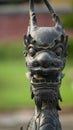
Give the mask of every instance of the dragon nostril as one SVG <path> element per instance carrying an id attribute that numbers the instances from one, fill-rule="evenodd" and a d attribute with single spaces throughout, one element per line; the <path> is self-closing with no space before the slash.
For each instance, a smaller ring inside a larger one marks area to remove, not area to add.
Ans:
<path id="1" fill-rule="evenodd" d="M 48 68 L 50 65 L 50 63 L 45 63 L 44 66 L 46 68 Z"/>
<path id="2" fill-rule="evenodd" d="M 58 67 L 58 63 L 57 62 L 53 62 L 52 65 L 52 66 L 57 67 Z"/>
<path id="3" fill-rule="evenodd" d="M 37 67 L 39 66 L 39 64 L 36 60 L 35 62 L 33 62 L 32 66 Z"/>
<path id="4" fill-rule="evenodd" d="M 38 62 L 40 66 L 45 67 L 43 68 L 47 68 L 51 65 L 52 61 L 52 58 L 47 52 L 43 52 L 42 54 L 41 52 L 37 59 Z"/>

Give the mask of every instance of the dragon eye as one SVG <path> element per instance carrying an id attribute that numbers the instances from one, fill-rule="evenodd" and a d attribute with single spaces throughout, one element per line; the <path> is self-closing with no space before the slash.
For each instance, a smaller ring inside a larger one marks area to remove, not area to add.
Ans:
<path id="1" fill-rule="evenodd" d="M 33 49 L 35 48 L 30 48 L 29 50 L 29 54 L 32 58 L 35 54 L 37 52 Z"/>
<path id="2" fill-rule="evenodd" d="M 62 50 L 63 52 L 62 47 L 58 47 L 55 51 L 55 52 L 57 56 L 61 56 L 62 54 Z"/>

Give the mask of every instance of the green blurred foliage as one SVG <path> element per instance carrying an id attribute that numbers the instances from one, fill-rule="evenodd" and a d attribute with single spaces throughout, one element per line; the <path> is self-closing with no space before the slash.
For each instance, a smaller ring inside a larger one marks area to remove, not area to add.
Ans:
<path id="1" fill-rule="evenodd" d="M 62 20 L 63 25 L 64 27 L 73 29 L 73 13 L 69 14 L 63 15 L 60 16 Z"/>
<path id="2" fill-rule="evenodd" d="M 21 40 L 20 42 L 16 41 L 15 42 L 13 41 L 9 41 L 7 42 L 2 42 L 0 45 L 0 111 L 7 110 L 5 111 L 10 110 L 12 110 L 18 108 L 25 107 L 33 105 L 30 95 L 30 86 L 29 81 L 26 76 L 27 69 L 25 65 L 24 50 L 24 46 Z M 21 41 L 21 45 L 20 43 Z"/>
<path id="3" fill-rule="evenodd" d="M 18 43 L 18 44 L 13 41 L 12 42 L 8 41 L 9 42 L 5 42 L 1 43 L 0 48 L 0 60 L 9 60 L 7 59 L 11 60 L 9 59 L 14 60 L 22 59 L 23 57 L 24 48 L 23 50 L 23 44 Z"/>

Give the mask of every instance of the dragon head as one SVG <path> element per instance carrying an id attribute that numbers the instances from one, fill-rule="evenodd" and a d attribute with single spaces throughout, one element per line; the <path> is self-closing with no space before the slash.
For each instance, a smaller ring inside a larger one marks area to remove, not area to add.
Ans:
<path id="1" fill-rule="evenodd" d="M 55 105 L 57 108 L 58 104 L 58 99 L 62 100 L 60 95 L 59 88 L 61 81 L 63 77 L 62 70 L 63 70 L 65 65 L 68 48 L 67 41 L 68 37 L 66 35 L 60 20 L 59 18 L 54 11 L 51 6 L 48 2 L 49 1 L 45 0 L 44 1 L 50 12 L 55 22 L 55 26 L 53 27 L 38 27 L 37 24 L 36 16 L 34 12 L 34 7 L 33 0 L 30 0 L 30 26 L 29 24 L 27 35 L 24 36 L 24 42 L 26 50 L 25 55 L 26 60 L 26 64 L 28 68 L 30 73 L 31 91 L 32 98 L 34 97 L 36 104 L 36 105 L 41 107 L 42 106 L 42 102 L 53 102 L 53 105 L 55 101 Z"/>

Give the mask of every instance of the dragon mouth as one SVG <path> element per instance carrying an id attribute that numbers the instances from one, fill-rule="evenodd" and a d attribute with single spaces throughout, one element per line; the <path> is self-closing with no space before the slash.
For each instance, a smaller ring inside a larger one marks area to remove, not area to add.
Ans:
<path id="1" fill-rule="evenodd" d="M 34 85 L 41 85 L 45 84 L 50 85 L 59 85 L 61 82 L 61 73 L 57 71 L 51 71 L 46 74 L 44 72 L 41 76 L 41 74 L 33 74 L 33 76 L 31 78 L 31 84 Z"/>
<path id="2" fill-rule="evenodd" d="M 50 73 L 50 74 L 54 72 L 54 74 L 55 74 L 61 71 L 61 68 L 59 67 L 55 68 L 57 67 L 54 67 L 44 68 L 40 66 L 41 67 L 30 67 L 29 69 L 31 73 L 36 74 L 36 73 L 40 75 L 41 73 L 42 75 L 45 74 L 46 75 Z"/>

